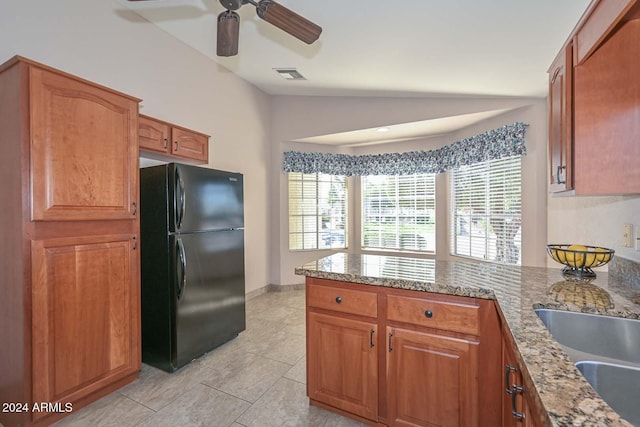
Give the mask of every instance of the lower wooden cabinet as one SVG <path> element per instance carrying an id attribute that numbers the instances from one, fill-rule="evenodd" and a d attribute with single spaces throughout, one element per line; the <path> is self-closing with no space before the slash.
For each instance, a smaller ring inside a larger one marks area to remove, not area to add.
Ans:
<path id="1" fill-rule="evenodd" d="M 312 403 L 374 425 L 466 427 L 497 426 L 501 424 L 501 337 L 498 315 L 492 301 L 370 286 L 307 277 L 307 391 Z"/>
<path id="2" fill-rule="evenodd" d="M 370 419 L 377 419 L 378 395 L 378 364 L 377 349 L 374 341 L 377 337 L 377 325 L 371 322 L 348 319 L 343 317 L 309 312 L 308 321 L 309 336 L 307 357 L 308 369 L 308 394 L 311 399 L 323 402 L 339 409 Z"/>
<path id="3" fill-rule="evenodd" d="M 388 409 L 389 425 L 402 426 L 434 426 L 451 427 L 480 425 L 478 421 L 478 383 L 477 379 L 478 363 L 478 342 L 429 333 L 387 327 L 388 345 L 387 369 Z"/>
<path id="4" fill-rule="evenodd" d="M 508 338 L 508 332 L 503 330 L 503 357 L 504 379 L 503 389 L 502 393 L 503 397 L 502 406 L 503 410 L 502 427 L 537 427 L 543 424 L 535 417 L 529 389 L 524 385 L 524 381 L 522 373 L 522 368 L 517 361 L 511 342 Z"/>
<path id="5" fill-rule="evenodd" d="M 137 250 L 135 241 L 130 234 L 55 238 L 32 241 L 32 373 L 32 398 L 34 402 L 49 402 L 64 407 L 139 371 L 141 362 L 140 354 L 139 289 L 131 283 L 137 283 Z M 34 421 L 50 415 L 46 412 L 33 412 Z"/>

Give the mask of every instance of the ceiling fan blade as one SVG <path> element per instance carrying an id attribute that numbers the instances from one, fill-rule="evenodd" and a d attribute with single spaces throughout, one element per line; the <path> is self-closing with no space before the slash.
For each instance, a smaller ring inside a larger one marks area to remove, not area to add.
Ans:
<path id="1" fill-rule="evenodd" d="M 240 19 L 238 14 L 232 11 L 228 10 L 218 15 L 217 34 L 217 56 L 229 57 L 237 55 L 238 51 L 239 31 L 239 25 Z"/>
<path id="2" fill-rule="evenodd" d="M 274 1 L 270 0 L 260 0 L 256 7 L 258 16 L 273 25 L 306 43 L 311 44 L 318 39 L 322 31 L 321 27 Z"/>

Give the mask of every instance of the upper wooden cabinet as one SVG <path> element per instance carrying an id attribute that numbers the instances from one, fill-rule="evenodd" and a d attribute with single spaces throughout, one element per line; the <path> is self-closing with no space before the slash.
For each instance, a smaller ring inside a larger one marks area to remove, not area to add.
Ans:
<path id="1" fill-rule="evenodd" d="M 572 43 L 569 43 L 558 55 L 549 70 L 549 150 L 550 172 L 550 192 L 559 192 L 573 189 L 573 113 L 572 102 L 573 90 Z"/>
<path id="2" fill-rule="evenodd" d="M 140 114 L 139 119 L 139 144 L 141 152 L 151 154 L 151 157 L 157 157 L 165 159 L 182 160 L 197 164 L 206 164 L 208 161 L 208 150 L 209 136 L 201 133 L 190 130 Z"/>
<path id="3" fill-rule="evenodd" d="M 640 110 L 640 82 L 637 77 L 640 70 L 639 49 L 640 31 L 640 3 L 636 0 L 594 0 L 591 4 L 549 69 L 549 134 L 550 192 L 556 192 L 574 189 L 577 195 L 611 195 L 640 193 L 640 169 L 637 165 L 637 160 L 640 155 Z"/>
<path id="4" fill-rule="evenodd" d="M 11 344 L 0 346 L 0 402 L 21 402 L 29 406 L 45 402 L 75 411 L 135 379 L 140 368 L 140 311 L 138 189 L 138 100 L 129 96 L 23 58 L 16 57 L 0 66 L 0 167 L 2 171 L 0 230 L 0 311 L 2 319 L 0 342 Z M 62 411 L 0 412 L 0 424 L 7 426 L 49 425 L 67 415 Z"/>
<path id="5" fill-rule="evenodd" d="M 575 68 L 575 174 L 577 194 L 617 194 L 640 193 L 640 78 L 640 20 L 633 20 L 626 23 L 582 64 Z"/>
<path id="6" fill-rule="evenodd" d="M 31 151 L 32 211 L 32 220 L 95 220 L 128 219 L 137 214 L 138 159 L 137 150 L 137 102 L 81 81 L 43 69 L 31 67 L 29 71 Z"/>

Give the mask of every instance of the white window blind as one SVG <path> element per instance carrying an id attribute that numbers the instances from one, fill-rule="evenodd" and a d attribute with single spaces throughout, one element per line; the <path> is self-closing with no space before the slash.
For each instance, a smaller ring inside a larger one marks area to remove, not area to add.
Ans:
<path id="1" fill-rule="evenodd" d="M 451 202 L 451 220 L 452 254 L 505 263 L 520 265 L 521 261 L 521 156 L 515 156 L 462 167 L 452 170 L 450 174 Z"/>
<path id="2" fill-rule="evenodd" d="M 347 248 L 346 226 L 347 222 L 346 206 L 347 200 L 347 192 L 346 177 L 327 175 L 319 173 L 306 174 L 298 173 L 288 173 L 289 224 L 289 250 L 306 250 L 336 248 Z"/>
<path id="3" fill-rule="evenodd" d="M 362 199 L 362 248 L 401 250 L 424 251 L 435 252 L 435 174 L 419 174 L 417 175 L 405 175 L 361 176 Z"/>

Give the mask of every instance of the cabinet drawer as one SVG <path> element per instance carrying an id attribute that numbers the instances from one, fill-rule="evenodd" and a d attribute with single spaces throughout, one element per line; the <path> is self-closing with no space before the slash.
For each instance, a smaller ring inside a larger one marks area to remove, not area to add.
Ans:
<path id="1" fill-rule="evenodd" d="M 331 310 L 346 313 L 370 317 L 377 317 L 377 294 L 375 293 L 357 290 L 334 287 L 309 284 L 307 288 L 308 301 L 308 305 L 312 307 Z"/>
<path id="2" fill-rule="evenodd" d="M 417 298 L 389 295 L 387 299 L 388 312 L 387 316 L 388 320 L 402 322 L 412 324 L 418 326 L 423 326 L 457 332 L 477 335 L 479 331 L 478 324 L 479 310 L 479 306 L 455 302 L 443 301 L 426 298 Z"/>

